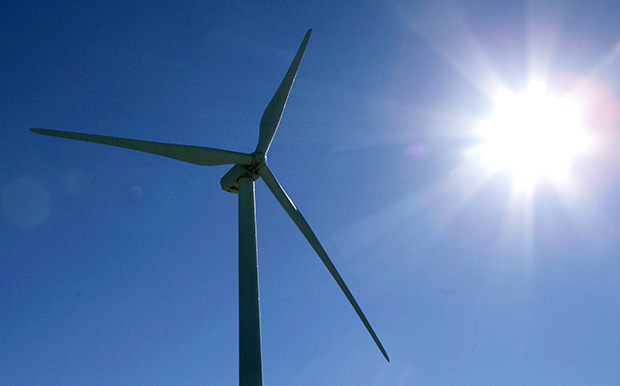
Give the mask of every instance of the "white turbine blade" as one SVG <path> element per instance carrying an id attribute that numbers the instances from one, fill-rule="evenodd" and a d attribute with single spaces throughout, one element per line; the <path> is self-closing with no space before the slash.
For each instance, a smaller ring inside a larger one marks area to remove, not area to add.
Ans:
<path id="1" fill-rule="evenodd" d="M 258 169 L 258 172 L 268 187 L 311 245 L 325 265 L 353 307 L 387 361 L 389 362 L 388 355 L 376 334 L 353 296 L 314 233 L 305 219 L 288 196 L 268 167 L 265 165 Z"/>
<path id="2" fill-rule="evenodd" d="M 292 86 L 311 34 L 312 30 L 310 28 L 307 32 L 285 77 L 267 107 L 261 119 L 260 126 L 259 140 L 255 152 L 266 154 L 276 132 Z"/>
<path id="3" fill-rule="evenodd" d="M 247 154 L 205 147 L 181 145 L 154 142 L 80 133 L 33 128 L 30 131 L 39 134 L 96 143 L 135 150 L 158 155 L 204 166 L 212 166 L 230 164 L 237 164 L 248 165 L 252 164 L 253 158 L 251 154 Z"/>

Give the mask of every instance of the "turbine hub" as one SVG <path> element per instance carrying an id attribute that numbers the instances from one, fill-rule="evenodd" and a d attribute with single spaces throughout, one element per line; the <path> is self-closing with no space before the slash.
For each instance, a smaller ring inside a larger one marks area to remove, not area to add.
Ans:
<path id="1" fill-rule="evenodd" d="M 256 170 L 266 163 L 267 157 L 265 153 L 259 152 L 255 152 L 252 154 L 253 160 L 253 161 L 249 168 L 252 170 Z"/>

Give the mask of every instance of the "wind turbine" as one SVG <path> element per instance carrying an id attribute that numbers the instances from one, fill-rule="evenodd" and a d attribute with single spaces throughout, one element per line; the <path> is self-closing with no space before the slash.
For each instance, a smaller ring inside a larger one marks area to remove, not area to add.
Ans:
<path id="1" fill-rule="evenodd" d="M 249 154 L 204 147 L 162 143 L 72 132 L 34 128 L 30 130 L 39 134 L 108 145 L 141 151 L 200 165 L 209 166 L 235 164 L 222 178 L 220 183 L 223 190 L 233 193 L 238 193 L 239 219 L 239 372 L 241 385 L 262 385 L 262 367 L 260 333 L 259 295 L 258 280 L 254 182 L 261 178 L 313 248 L 335 280 L 354 309 L 387 361 L 389 357 L 363 312 L 316 236 L 303 216 L 289 197 L 267 165 L 267 154 L 277 129 L 290 92 L 312 31 L 310 28 L 306 34 L 283 80 L 261 117 L 258 143 L 254 152 Z"/>

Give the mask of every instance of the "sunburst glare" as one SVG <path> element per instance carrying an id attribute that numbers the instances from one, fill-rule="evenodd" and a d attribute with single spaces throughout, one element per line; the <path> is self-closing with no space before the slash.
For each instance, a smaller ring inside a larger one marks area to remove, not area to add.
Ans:
<path id="1" fill-rule="evenodd" d="M 533 189 L 537 180 L 544 177 L 557 182 L 566 180 L 569 176 L 574 157 L 586 150 L 590 142 L 582 115 L 579 100 L 569 95 L 555 95 L 547 90 L 543 82 L 532 82 L 523 93 L 515 94 L 505 91 L 498 94 L 494 99 L 494 109 L 491 115 L 480 123 L 478 130 L 483 142 L 478 149 L 485 165 L 493 171 L 506 170 L 511 173 L 517 186 L 522 189 L 529 190 Z"/>

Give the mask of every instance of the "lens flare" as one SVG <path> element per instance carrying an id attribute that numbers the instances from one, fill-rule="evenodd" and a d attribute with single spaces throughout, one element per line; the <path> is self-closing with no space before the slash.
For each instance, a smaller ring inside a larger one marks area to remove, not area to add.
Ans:
<path id="1" fill-rule="evenodd" d="M 573 158 L 585 150 L 590 142 L 585 130 L 580 106 L 577 100 L 568 96 L 557 96 L 547 92 L 542 84 L 533 83 L 521 94 L 502 93 L 496 97 L 494 110 L 490 117 L 482 122 L 479 127 L 479 133 L 483 140 L 481 148 L 485 164 L 493 171 L 506 170 L 513 175 L 515 182 L 524 187 L 532 188 L 540 177 L 545 177 L 555 181 L 563 181 L 569 176 Z"/>

